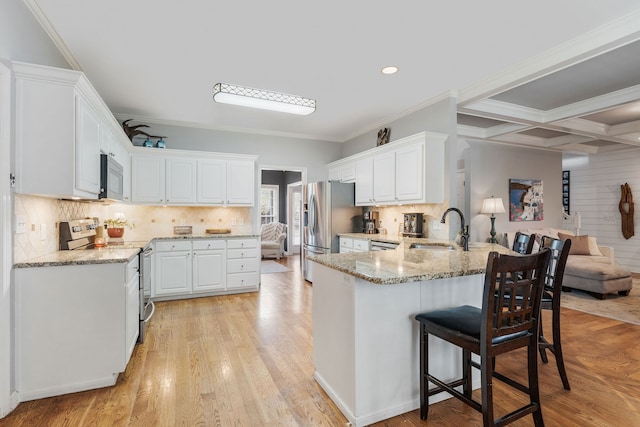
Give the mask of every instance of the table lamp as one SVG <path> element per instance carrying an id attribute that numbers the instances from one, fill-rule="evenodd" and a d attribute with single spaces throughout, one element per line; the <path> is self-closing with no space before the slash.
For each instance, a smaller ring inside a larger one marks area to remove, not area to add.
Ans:
<path id="1" fill-rule="evenodd" d="M 491 219 L 490 243 L 497 243 L 497 239 L 495 237 L 496 233 L 495 228 L 495 213 L 505 213 L 505 209 L 501 198 L 494 198 L 494 195 L 489 198 L 484 198 L 481 213 L 484 214 L 491 214 L 490 221 Z"/>

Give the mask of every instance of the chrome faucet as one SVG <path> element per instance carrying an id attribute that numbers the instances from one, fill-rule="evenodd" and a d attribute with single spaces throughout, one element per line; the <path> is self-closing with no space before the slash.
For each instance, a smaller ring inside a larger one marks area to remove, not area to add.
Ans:
<path id="1" fill-rule="evenodd" d="M 462 246 L 464 251 L 468 251 L 469 249 L 468 243 L 469 239 L 469 230 L 468 226 L 465 226 L 465 220 L 462 212 L 457 208 L 451 208 L 447 209 L 444 213 L 440 222 L 445 223 L 446 216 L 452 211 L 458 213 L 461 223 L 461 240 L 459 245 Z"/>

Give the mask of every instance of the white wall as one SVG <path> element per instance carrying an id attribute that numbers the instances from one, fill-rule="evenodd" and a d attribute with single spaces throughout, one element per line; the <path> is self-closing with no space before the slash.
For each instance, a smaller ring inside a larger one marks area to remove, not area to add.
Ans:
<path id="1" fill-rule="evenodd" d="M 640 213 L 640 204 L 636 203 L 636 212 L 634 218 L 636 226 L 636 235 L 627 240 L 623 236 L 621 230 L 621 217 L 618 206 L 621 196 L 620 186 L 627 182 L 635 196 L 635 200 L 640 201 L 640 148 L 631 148 L 627 150 L 596 154 L 591 156 L 567 155 L 563 156 L 563 170 L 570 170 L 570 207 L 571 213 L 580 212 L 582 228 L 579 233 L 595 236 L 599 244 L 608 245 L 614 247 L 616 260 L 624 266 L 634 272 L 640 272 L 640 225 L 638 221 Z"/>
<path id="2" fill-rule="evenodd" d="M 70 68 L 68 63 L 36 20 L 22 0 L 1 0 L 0 5 L 0 58 L 11 60 L 27 62 L 63 68 Z"/>
<path id="3" fill-rule="evenodd" d="M 478 141 L 467 140 L 469 146 L 464 153 L 467 190 L 469 194 L 470 232 L 472 241 L 488 241 L 491 226 L 489 216 L 480 213 L 483 199 L 491 196 L 502 197 L 506 213 L 496 215 L 495 227 L 497 232 L 496 239 L 503 233 L 524 228 L 545 228 L 549 227 L 560 228 L 562 224 L 561 176 L 562 168 L 562 154 L 559 152 L 515 147 Z M 544 198 L 543 202 L 544 221 L 509 222 L 509 179 L 538 179 L 543 181 Z"/>
<path id="4" fill-rule="evenodd" d="M 307 182 L 313 182 L 328 179 L 328 172 L 326 164 L 341 158 L 342 145 L 338 143 L 324 141 L 236 132 L 221 131 L 202 128 L 197 128 L 151 123 L 135 122 L 135 124 L 146 124 L 151 127 L 144 129 L 149 134 L 166 136 L 167 148 L 189 150 L 206 151 L 258 155 L 258 166 L 268 165 L 273 166 L 286 166 L 289 170 L 302 167 L 307 168 Z M 142 140 L 136 138 L 134 143 L 141 146 Z"/>

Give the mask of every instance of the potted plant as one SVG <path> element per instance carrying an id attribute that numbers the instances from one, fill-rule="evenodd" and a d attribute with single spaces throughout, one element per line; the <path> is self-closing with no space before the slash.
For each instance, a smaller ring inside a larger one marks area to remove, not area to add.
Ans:
<path id="1" fill-rule="evenodd" d="M 110 219 L 105 220 L 105 224 L 107 225 L 107 233 L 109 237 L 113 238 L 117 238 L 122 237 L 124 233 L 125 227 L 133 228 L 134 224 L 123 218 L 119 217 L 118 218 Z"/>

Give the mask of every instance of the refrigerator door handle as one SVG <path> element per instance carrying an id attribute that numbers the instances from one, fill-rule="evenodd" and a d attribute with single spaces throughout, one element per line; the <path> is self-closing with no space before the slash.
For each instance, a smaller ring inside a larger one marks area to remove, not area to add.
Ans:
<path id="1" fill-rule="evenodd" d="M 314 195 L 310 195 L 309 206 L 309 226 L 311 233 L 311 234 L 315 234 L 317 230 L 316 223 L 316 216 L 315 197 Z"/>

